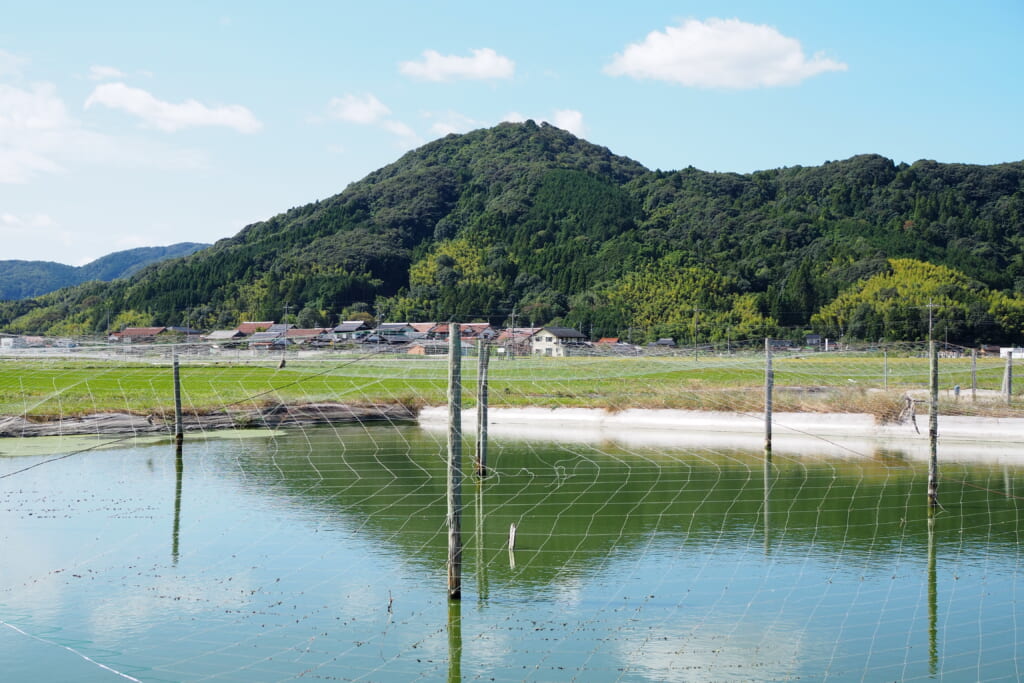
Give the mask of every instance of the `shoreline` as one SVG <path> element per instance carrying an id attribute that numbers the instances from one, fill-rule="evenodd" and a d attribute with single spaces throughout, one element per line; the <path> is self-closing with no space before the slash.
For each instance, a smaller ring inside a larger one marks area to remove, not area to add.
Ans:
<path id="1" fill-rule="evenodd" d="M 598 409 L 576 408 L 503 408 L 488 410 L 488 435 L 517 440 L 540 440 L 597 444 L 608 442 L 641 448 L 685 448 L 763 451 L 765 443 L 764 414 L 662 409 L 630 409 L 612 413 Z M 901 424 L 878 424 L 873 415 L 854 413 L 781 413 L 772 414 L 772 452 L 779 455 L 820 455 L 836 457 L 873 457 L 880 451 L 926 462 L 930 454 L 927 416 L 916 416 L 917 427 L 911 420 Z M 940 416 L 938 426 L 938 457 L 948 461 L 977 461 L 1024 464 L 1020 443 L 1024 438 L 1024 418 Z M 425 430 L 447 429 L 447 408 L 431 407 L 420 410 L 419 423 Z M 475 408 L 463 412 L 464 433 L 475 433 Z"/>
<path id="2" fill-rule="evenodd" d="M 612 412 L 597 408 L 491 408 L 488 412 L 488 435 L 510 440 L 538 440 L 597 444 L 608 442 L 641 448 L 695 448 L 763 451 L 764 445 L 764 414 L 668 409 L 630 409 Z M 930 451 L 927 415 L 898 424 L 878 424 L 873 415 L 856 413 L 773 413 L 772 448 L 774 454 L 823 455 L 838 457 L 870 457 L 881 451 L 927 461 Z M 183 415 L 183 426 L 186 433 L 258 429 L 279 429 L 373 422 L 416 424 L 428 431 L 447 430 L 447 406 L 427 406 L 418 411 L 402 405 L 363 406 L 331 403 L 293 405 L 279 404 L 265 408 Z M 1019 444 L 1024 440 L 1024 418 L 939 416 L 938 451 L 944 460 L 1024 463 Z M 26 437 L 134 435 L 139 436 L 174 436 L 173 416 L 103 413 L 55 420 L 30 420 L 20 416 L 0 416 L 0 439 Z M 476 427 L 476 408 L 463 410 L 463 433 L 473 435 Z"/>
<path id="3" fill-rule="evenodd" d="M 194 432 L 265 428 L 270 429 L 378 421 L 399 422 L 414 422 L 417 418 L 415 410 L 397 404 L 366 406 L 335 403 L 315 403 L 311 404 L 278 404 L 262 409 L 245 409 L 204 413 L 184 413 L 182 417 L 185 433 Z M 174 435 L 174 416 L 108 412 L 51 420 L 31 420 L 21 416 L 0 416 L 0 438 L 95 435 Z"/>

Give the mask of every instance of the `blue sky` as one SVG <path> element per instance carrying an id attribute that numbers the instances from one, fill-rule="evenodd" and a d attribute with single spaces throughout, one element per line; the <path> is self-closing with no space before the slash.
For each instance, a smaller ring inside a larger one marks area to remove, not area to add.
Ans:
<path id="1" fill-rule="evenodd" d="M 742 172 L 823 162 L 871 152 L 909 163 L 919 159 L 981 164 L 1024 160 L 1024 4 L 1020 0 L 826 3 L 820 2 L 522 2 L 503 4 L 472 2 L 61 2 L 0 2 L 0 259 L 41 259 L 79 265 L 116 250 L 186 241 L 211 242 L 234 234 L 247 224 L 334 193 L 413 148 L 444 135 L 526 118 L 548 121 L 652 168 Z"/>

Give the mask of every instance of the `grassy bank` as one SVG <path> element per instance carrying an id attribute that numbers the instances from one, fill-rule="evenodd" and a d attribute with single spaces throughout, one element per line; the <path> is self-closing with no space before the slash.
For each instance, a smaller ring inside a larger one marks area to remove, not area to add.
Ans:
<path id="1" fill-rule="evenodd" d="M 592 358 L 493 360 L 490 367 L 490 405 L 497 407 L 588 407 L 608 409 L 649 408 L 756 411 L 763 407 L 764 358 L 755 355 L 726 357 Z M 446 399 L 447 366 L 444 358 L 375 357 L 361 358 L 326 355 L 314 358 L 291 358 L 279 369 L 277 358 L 218 360 L 202 357 L 181 358 L 182 397 L 185 411 L 196 413 L 288 403 L 335 402 L 358 404 L 442 405 Z M 46 419 L 109 412 L 164 415 L 173 411 L 172 370 L 166 356 L 145 360 L 64 357 L 53 359 L 0 357 L 0 414 Z M 899 411 L 907 391 L 920 396 L 928 387 L 928 360 L 922 357 L 832 353 L 778 356 L 774 359 L 776 411 L 861 412 L 885 417 Z M 980 358 L 976 368 L 978 400 L 972 400 L 970 358 L 940 359 L 941 411 L 945 414 L 1024 415 L 1024 397 L 1009 407 L 1000 392 L 1006 361 Z M 465 358 L 463 373 L 465 404 L 472 407 L 476 381 L 476 358 Z M 958 400 L 952 387 L 961 387 Z"/>

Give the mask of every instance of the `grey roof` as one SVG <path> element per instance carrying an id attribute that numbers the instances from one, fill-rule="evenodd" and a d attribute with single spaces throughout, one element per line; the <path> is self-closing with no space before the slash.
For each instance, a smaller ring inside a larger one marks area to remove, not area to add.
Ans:
<path id="1" fill-rule="evenodd" d="M 244 336 L 245 335 L 236 329 L 230 330 L 215 330 L 204 336 L 206 339 L 211 340 L 232 339 Z"/>
<path id="2" fill-rule="evenodd" d="M 286 333 L 284 330 L 276 331 L 267 330 L 267 331 L 255 333 L 248 338 L 252 342 L 266 342 L 285 338 Z"/>
<path id="3" fill-rule="evenodd" d="M 368 329 L 368 327 L 364 321 L 344 321 L 333 328 L 333 331 L 338 333 L 349 332 L 353 332 Z"/>
<path id="4" fill-rule="evenodd" d="M 540 331 L 545 331 L 558 338 L 584 338 L 585 336 L 580 332 L 572 328 L 562 327 L 543 327 Z"/>

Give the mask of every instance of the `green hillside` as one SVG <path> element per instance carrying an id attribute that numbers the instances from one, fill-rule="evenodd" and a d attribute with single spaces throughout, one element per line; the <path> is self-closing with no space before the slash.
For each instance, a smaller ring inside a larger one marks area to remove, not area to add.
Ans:
<path id="1" fill-rule="evenodd" d="M 0 260 L 0 300 L 20 299 L 38 296 L 63 288 L 94 280 L 107 281 L 129 276 L 148 264 L 164 260 L 189 255 L 210 245 L 187 242 L 163 247 L 143 247 L 112 253 L 79 267 L 46 261 Z"/>
<path id="2" fill-rule="evenodd" d="M 3 330 L 81 334 L 103 331 L 109 310 L 111 326 L 150 324 L 226 327 L 243 320 L 282 319 L 286 303 L 300 325 L 326 324 L 365 310 L 384 320 L 507 320 L 514 311 L 520 324 L 562 322 L 602 336 L 633 334 L 634 339 L 666 336 L 703 341 L 814 330 L 859 337 L 920 338 L 927 333 L 929 310 L 940 329 L 961 343 L 1012 341 L 1024 332 L 1024 163 L 978 166 L 920 161 L 908 166 L 872 154 L 812 167 L 781 168 L 743 175 L 696 170 L 654 171 L 551 126 L 525 122 L 448 136 L 411 152 L 332 197 L 276 215 L 187 258 L 148 266 L 130 278 L 108 283 L 91 283 L 50 297 L 0 304 Z M 897 278 L 885 292 L 899 292 L 900 312 L 876 310 L 877 291 L 877 277 Z M 905 260 L 942 268 L 904 267 Z"/>

